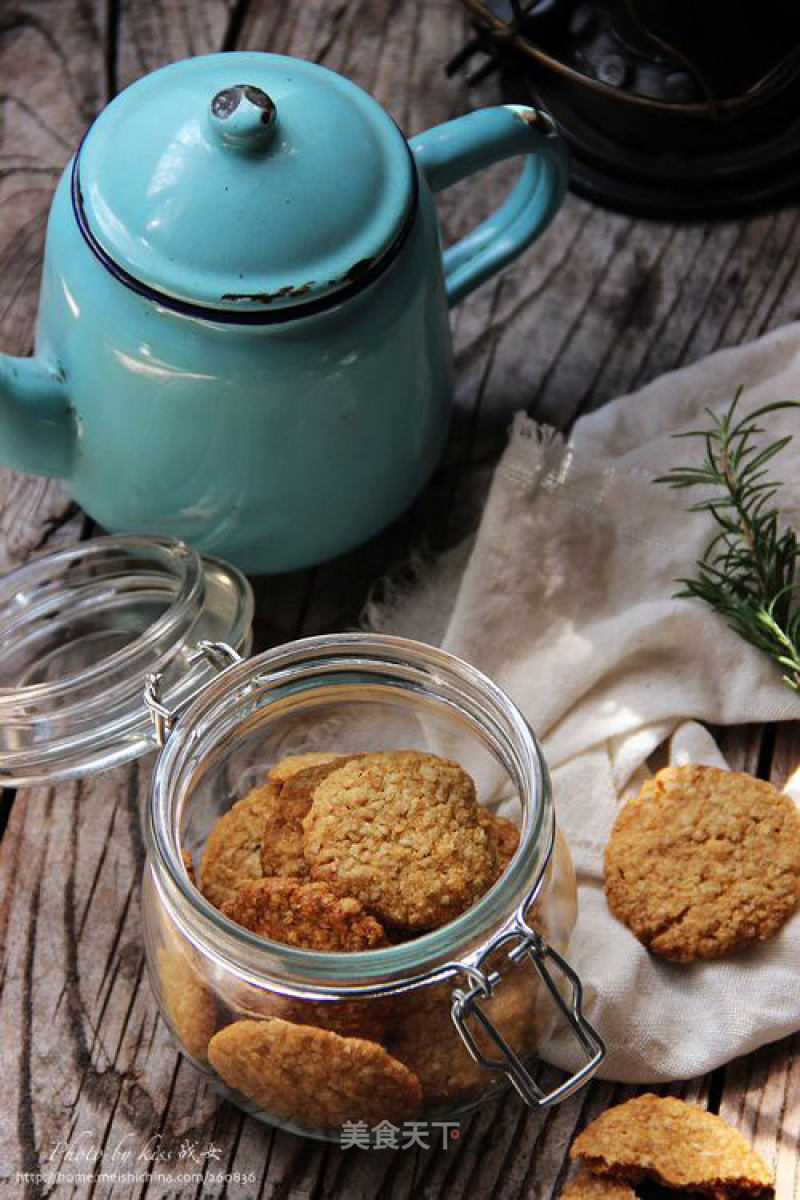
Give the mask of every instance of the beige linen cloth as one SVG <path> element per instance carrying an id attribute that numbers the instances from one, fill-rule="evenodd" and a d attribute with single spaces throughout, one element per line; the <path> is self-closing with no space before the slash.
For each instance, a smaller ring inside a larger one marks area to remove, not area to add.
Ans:
<path id="1" fill-rule="evenodd" d="M 726 763 L 703 725 L 799 719 L 800 698 L 782 684 L 779 671 L 699 601 L 674 598 L 676 577 L 691 573 L 714 529 L 708 516 L 684 511 L 695 495 L 654 485 L 653 477 L 702 456 L 702 443 L 669 435 L 703 425 L 705 405 L 720 413 L 743 385 L 742 412 L 773 400 L 800 400 L 800 323 L 670 374 L 578 421 L 568 443 L 518 413 L 475 541 L 442 558 L 403 600 L 367 615 L 371 626 L 437 643 L 486 671 L 513 697 L 537 732 L 552 772 L 557 815 L 573 855 L 579 882 L 579 918 L 567 955 L 587 986 L 587 1013 L 608 1044 L 603 1076 L 630 1083 L 692 1077 L 800 1028 L 800 914 L 791 919 L 775 938 L 724 959 L 682 967 L 652 957 L 608 911 L 602 887 L 602 851 L 621 801 L 640 786 L 655 752 L 671 762 Z M 787 409 L 766 418 L 770 438 L 791 431 L 796 439 L 771 466 L 784 483 L 779 502 L 788 522 L 800 524 L 800 410 Z M 581 1059 L 570 1036 L 557 1035 L 544 1056 L 562 1068 L 574 1069 Z M 800 774 L 786 788 L 800 800 Z"/>

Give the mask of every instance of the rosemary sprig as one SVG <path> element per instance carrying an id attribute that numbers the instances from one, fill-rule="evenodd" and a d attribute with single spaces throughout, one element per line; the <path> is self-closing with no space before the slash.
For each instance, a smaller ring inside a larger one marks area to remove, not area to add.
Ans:
<path id="1" fill-rule="evenodd" d="M 689 512 L 708 511 L 719 527 L 697 565 L 697 577 L 676 580 L 684 586 L 676 595 L 700 598 L 728 620 L 728 624 L 749 642 L 770 656 L 783 670 L 783 681 L 796 692 L 800 692 L 800 605 L 797 600 L 796 574 L 800 552 L 798 538 L 791 526 L 782 528 L 775 500 L 781 481 L 770 479 L 767 464 L 793 440 L 790 434 L 761 447 L 755 440 L 766 431 L 759 421 L 771 412 L 800 405 L 789 400 L 763 406 L 744 417 L 737 416 L 741 387 L 727 412 L 720 417 L 708 408 L 710 427 L 675 436 L 705 439 L 705 459 L 700 467 L 676 467 L 654 481 L 677 489 L 704 488 L 712 492 L 689 507 Z"/>

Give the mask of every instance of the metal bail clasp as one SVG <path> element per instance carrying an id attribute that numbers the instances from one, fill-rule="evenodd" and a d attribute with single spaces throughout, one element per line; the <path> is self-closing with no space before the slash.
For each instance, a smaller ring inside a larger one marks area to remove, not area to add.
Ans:
<path id="1" fill-rule="evenodd" d="M 469 991 L 453 990 L 452 1019 L 468 1051 L 477 1063 L 488 1070 L 503 1071 L 527 1105 L 534 1108 L 547 1108 L 564 1100 L 582 1087 L 595 1073 L 606 1055 L 605 1044 L 582 1012 L 583 987 L 579 978 L 563 957 L 546 942 L 539 933 L 522 922 L 518 923 L 494 940 L 481 956 L 480 965 L 505 942 L 514 941 L 515 945 L 507 952 L 512 968 L 530 962 L 587 1055 L 587 1063 L 548 1094 L 541 1089 L 515 1051 L 510 1047 L 478 1003 L 480 999 L 490 997 L 497 986 L 502 987 L 504 976 L 495 970 L 490 972 L 460 964 L 472 986 Z M 481 1050 L 469 1019 L 474 1019 L 500 1054 L 500 1058 L 491 1058 Z M 563 998 L 548 962 L 555 966 L 570 986 L 569 1001 Z"/>
<path id="2" fill-rule="evenodd" d="M 202 688 L 203 684 L 175 710 L 171 710 L 164 704 L 161 693 L 162 672 L 147 674 L 143 697 L 145 705 L 149 711 L 155 729 L 157 744 L 163 746 L 182 710 L 190 704 Z M 242 656 L 228 644 L 223 642 L 204 641 L 199 641 L 195 650 L 186 660 L 189 667 L 203 658 L 220 672 L 242 661 Z"/>

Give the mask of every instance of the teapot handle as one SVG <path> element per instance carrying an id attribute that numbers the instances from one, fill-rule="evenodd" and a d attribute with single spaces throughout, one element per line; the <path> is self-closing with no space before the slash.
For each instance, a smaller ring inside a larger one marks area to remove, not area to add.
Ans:
<path id="1" fill-rule="evenodd" d="M 452 308 L 477 286 L 513 260 L 545 230 L 563 201 L 568 179 L 568 155 L 551 117 L 541 110 L 521 105 L 505 105 L 479 110 L 439 125 L 409 140 L 412 153 L 433 192 L 437 192 L 495 162 L 520 154 L 526 156 L 522 172 L 508 199 L 469 234 L 442 252 L 446 294 Z"/>

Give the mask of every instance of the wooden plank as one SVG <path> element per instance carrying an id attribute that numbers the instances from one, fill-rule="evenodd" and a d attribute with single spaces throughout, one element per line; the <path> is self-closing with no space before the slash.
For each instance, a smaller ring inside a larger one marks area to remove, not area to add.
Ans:
<path id="1" fill-rule="evenodd" d="M 743 1132 L 776 1172 L 776 1195 L 782 1200 L 800 1197 L 800 1062 L 800 1034 L 766 1046 L 749 1056 L 736 1060 L 724 1068 L 720 1098 L 720 1115 Z M 778 727 L 768 775 L 777 787 L 782 787 L 797 770 L 800 759 L 800 725 L 793 723 Z"/>
<path id="2" fill-rule="evenodd" d="M 22 2 L 0 23 L 0 75 L 3 85 L 0 131 L 0 275 L 5 283 L 0 314 L 0 343 L 5 351 L 24 355 L 31 350 L 47 215 L 54 185 L 86 126 L 106 96 L 107 67 L 104 49 L 104 8 L 84 5 L 77 9 L 62 4 Z M 3 1171 L 13 1179 L 14 1171 L 38 1167 L 38 1139 L 59 1136 L 64 1131 L 45 1114 L 39 1126 L 34 1119 L 30 1067 L 33 1048 L 32 953 L 50 831 L 48 827 L 49 804 L 41 795 L 28 814 L 25 796 L 20 796 L 14 819 L 3 837 L 0 870 L 4 883 L 0 922 L 3 944 L 10 951 L 4 958 L 2 1004 L 11 999 L 11 1014 L 3 1029 L 3 1084 L 8 1102 L 3 1104 L 0 1125 Z M 6 570 L 26 560 L 35 550 L 78 540 L 84 523 L 62 486 L 52 481 L 1 470 L 0 483 L 0 569 Z M 36 1030 L 48 1027 L 49 1013 L 36 1012 Z M 57 853 L 53 876 L 64 879 Z M 37 1184 L 24 1187 L 28 1195 L 42 1194 Z M 53 933 L 43 919 L 42 937 Z M 23 1194 L 20 1184 L 13 1183 L 14 1194 Z"/>
<path id="3" fill-rule="evenodd" d="M 149 3 L 121 3 L 116 11 L 117 21 L 110 40 L 114 71 L 112 92 L 126 86 L 142 75 L 170 62 L 194 55 L 209 53 L 223 48 L 238 8 L 234 0 L 155 0 Z"/>
<path id="4" fill-rule="evenodd" d="M 0 77 L 4 81 L 0 98 L 0 278 L 3 282 L 0 303 L 0 348 L 15 355 L 31 352 L 46 223 L 52 192 L 67 160 L 105 96 L 104 11 L 99 3 L 97 8 L 22 0 L 0 21 Z M 56 541 L 75 540 L 81 523 L 71 523 L 76 511 L 63 487 L 55 482 L 2 469 L 0 473 L 0 571 L 24 562 L 33 552 Z"/>

